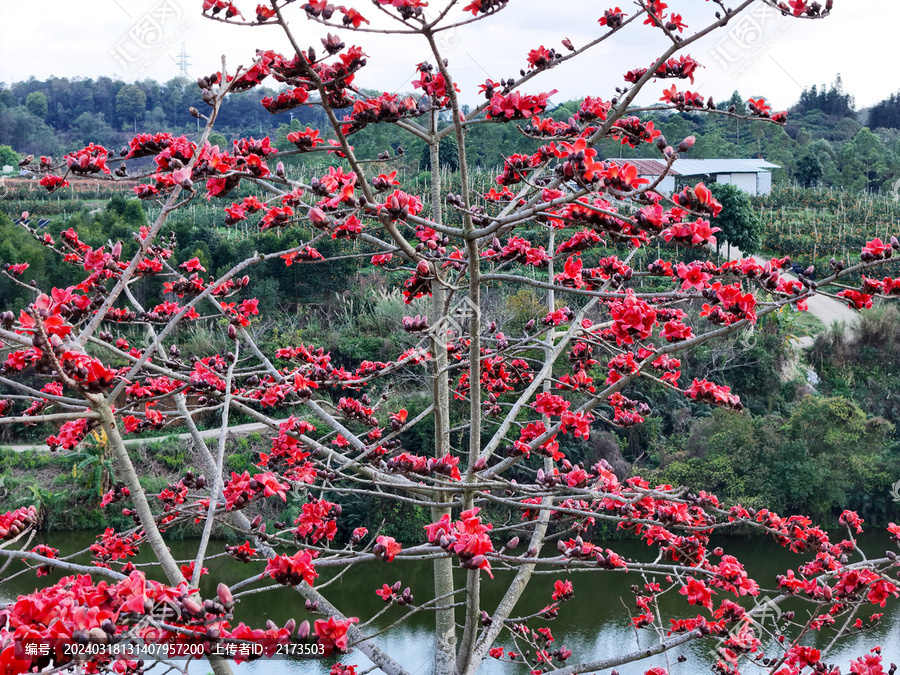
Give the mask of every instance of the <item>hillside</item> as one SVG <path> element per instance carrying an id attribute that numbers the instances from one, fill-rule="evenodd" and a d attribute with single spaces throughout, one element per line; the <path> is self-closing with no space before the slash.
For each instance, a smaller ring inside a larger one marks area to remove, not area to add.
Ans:
<path id="1" fill-rule="evenodd" d="M 840 80 L 830 86 L 812 87 L 791 107 L 787 124 L 783 127 L 694 112 L 663 112 L 651 118 L 668 138 L 682 138 L 691 133 L 698 137 L 690 158 L 729 158 L 760 157 L 784 167 L 774 173 L 776 181 L 841 188 L 851 191 L 890 191 L 900 174 L 900 100 L 895 96 L 867 110 L 856 112 L 851 95 L 843 91 Z M 147 80 L 130 84 L 105 78 L 76 80 L 53 78 L 43 81 L 33 79 L 0 89 L 0 163 L 14 165 L 18 157 L 28 154 L 58 156 L 92 140 L 115 150 L 125 145 L 136 132 L 166 131 L 190 135 L 197 132 L 197 121 L 187 114 L 188 107 L 204 108 L 195 84 L 179 77 L 164 83 Z M 213 141 L 222 145 L 241 135 L 284 139 L 289 131 L 311 126 L 328 135 L 326 120 L 319 107 L 300 107 L 293 112 L 271 115 L 258 102 L 275 92 L 263 87 L 230 96 L 220 113 Z M 501 163 L 503 152 L 532 152 L 538 143 L 523 136 L 514 125 L 482 125 L 470 132 L 477 138 L 470 161 L 487 169 Z M 399 146 L 401 137 L 392 127 L 366 128 L 354 136 L 357 153 L 373 159 L 382 150 Z M 607 157 L 651 157 L 656 150 L 646 147 L 634 150 L 606 140 L 600 150 Z M 718 109 L 746 112 L 746 97 L 754 92 L 734 92 L 730 99 L 717 103 Z M 568 119 L 581 101 L 560 102 L 548 114 L 555 119 Z M 429 167 L 421 145 L 412 145 L 406 152 L 422 171 Z M 869 128 L 861 120 L 871 118 Z"/>

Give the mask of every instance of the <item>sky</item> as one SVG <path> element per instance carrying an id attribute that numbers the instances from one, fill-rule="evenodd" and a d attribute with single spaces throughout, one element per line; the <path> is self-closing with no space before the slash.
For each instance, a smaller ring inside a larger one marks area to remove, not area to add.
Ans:
<path id="1" fill-rule="evenodd" d="M 0 0 L 0 81 L 7 83 L 34 78 L 107 76 L 131 82 L 149 78 L 164 82 L 178 75 L 183 42 L 191 78 L 219 71 L 223 54 L 228 66 L 249 65 L 258 47 L 289 53 L 289 43 L 277 25 L 254 28 L 231 26 L 201 17 L 202 0 L 93 0 L 89 3 L 66 0 L 42 0 L 30 3 Z M 833 82 L 838 74 L 859 108 L 868 107 L 900 89 L 891 68 L 900 12 L 899 0 L 835 0 L 832 16 L 820 21 L 788 19 L 759 3 L 721 30 L 684 50 L 702 64 L 695 85 L 678 81 L 679 90 L 690 89 L 721 102 L 737 89 L 744 98 L 764 95 L 777 111 L 792 106 L 806 87 Z M 604 33 L 597 20 L 608 4 L 587 0 L 510 0 L 508 7 L 494 17 L 441 34 L 439 44 L 461 89 L 461 101 L 473 105 L 481 101 L 477 88 L 488 76 L 496 80 L 517 75 L 529 50 L 540 45 L 566 52 L 559 42 L 566 36 L 578 47 Z M 610 99 L 628 69 L 648 66 L 667 44 L 660 32 L 637 21 L 609 41 L 529 82 L 523 89 L 527 94 L 558 89 L 552 101 L 557 103 L 589 95 Z M 410 92 L 415 64 L 431 56 L 420 36 L 360 34 L 340 29 L 337 33 L 348 45 L 359 44 L 369 57 L 369 65 L 356 77 L 359 86 L 391 92 Z M 299 45 L 319 48 L 326 29 L 306 18 L 299 0 L 285 9 Z M 701 27 L 717 7 L 701 0 L 667 0 L 671 11 L 682 12 L 689 27 Z M 390 20 L 367 0 L 354 5 L 378 28 L 388 27 Z M 651 104 L 668 82 L 649 88 L 641 102 Z M 256 0 L 235 0 L 238 7 L 251 17 L 255 12 Z M 635 7 L 630 0 L 617 0 L 627 14 Z M 443 0 L 431 0 L 430 13 L 444 6 Z"/>

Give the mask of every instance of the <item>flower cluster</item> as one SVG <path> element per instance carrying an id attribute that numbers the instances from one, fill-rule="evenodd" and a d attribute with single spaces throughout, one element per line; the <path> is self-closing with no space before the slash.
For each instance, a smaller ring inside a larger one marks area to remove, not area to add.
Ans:
<path id="1" fill-rule="evenodd" d="M 483 523 L 478 516 L 480 509 L 476 507 L 461 513 L 459 521 L 453 521 L 448 513 L 437 522 L 425 526 L 428 541 L 437 544 L 446 550 L 457 555 L 462 566 L 467 569 L 483 569 L 493 578 L 490 562 L 486 556 L 495 550 L 488 534 L 493 525 Z"/>
<path id="2" fill-rule="evenodd" d="M 697 379 L 695 378 L 691 385 L 685 392 L 686 396 L 700 402 L 723 406 L 738 410 L 743 408 L 739 398 L 735 395 L 730 393 L 730 388 L 722 385 L 716 385 L 704 379 Z"/>
<path id="3" fill-rule="evenodd" d="M 0 514 L 0 541 L 16 538 L 23 532 L 34 526 L 37 522 L 37 510 L 33 505 L 28 507 L 21 507 L 15 510 Z"/>
<path id="4" fill-rule="evenodd" d="M 105 533 L 97 538 L 100 540 L 91 545 L 89 549 L 100 565 L 107 567 L 109 563 L 135 556 L 138 554 L 143 538 L 140 532 L 123 535 L 116 533 L 113 528 L 106 528 Z"/>

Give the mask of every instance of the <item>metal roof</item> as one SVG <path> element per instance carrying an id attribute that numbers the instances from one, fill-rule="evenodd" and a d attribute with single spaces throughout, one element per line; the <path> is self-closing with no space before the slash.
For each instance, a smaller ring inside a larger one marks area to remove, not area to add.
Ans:
<path id="1" fill-rule="evenodd" d="M 759 159 L 679 159 L 674 162 L 673 170 L 669 175 L 695 176 L 702 175 L 740 173 L 757 173 L 779 168 L 781 166 Z M 654 176 L 659 175 L 661 169 L 664 165 L 662 160 L 635 160 L 631 162 L 638 165 L 639 173 L 646 176 Z M 651 170 L 650 163 L 655 164 L 656 168 Z"/>
<path id="2" fill-rule="evenodd" d="M 681 175 L 690 176 L 726 173 L 756 173 L 773 169 L 781 168 L 780 166 L 760 159 L 680 159 L 675 161 L 673 166 Z"/>
<path id="3" fill-rule="evenodd" d="M 657 159 L 617 159 L 610 161 L 621 165 L 625 163 L 635 165 L 640 176 L 659 176 L 662 172 L 665 165 Z M 669 175 L 680 175 L 674 169 L 669 172 Z"/>

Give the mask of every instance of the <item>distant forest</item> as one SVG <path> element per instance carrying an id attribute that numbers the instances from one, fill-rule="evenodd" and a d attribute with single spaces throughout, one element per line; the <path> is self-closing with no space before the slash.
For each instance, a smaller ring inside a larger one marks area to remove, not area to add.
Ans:
<path id="1" fill-rule="evenodd" d="M 900 94 L 896 94 L 865 111 L 859 111 L 838 78 L 833 84 L 807 89 L 791 109 L 788 123 L 784 127 L 758 122 L 752 123 L 704 113 L 662 111 L 655 115 L 656 124 L 669 139 L 676 142 L 693 133 L 698 141 L 690 153 L 691 158 L 761 157 L 783 167 L 774 173 L 776 180 L 808 186 L 821 185 L 856 191 L 889 190 L 900 176 Z M 11 164 L 25 154 L 46 154 L 58 156 L 90 142 L 101 143 L 116 152 L 137 132 L 168 131 L 190 135 L 197 132 L 197 121 L 187 113 L 189 107 L 204 109 L 196 83 L 179 77 L 162 84 L 149 79 L 130 84 L 101 76 L 98 80 L 58 78 L 18 82 L 10 86 L 0 83 L 0 164 Z M 258 102 L 275 91 L 260 87 L 230 96 L 221 111 L 213 140 L 223 146 L 242 136 L 270 137 L 284 147 L 289 130 L 309 126 L 328 132 L 327 121 L 319 107 L 309 106 L 272 116 Z M 502 151 L 533 152 L 538 143 L 523 136 L 514 125 L 480 125 L 469 132 L 479 136 L 471 162 L 487 171 L 502 163 Z M 368 127 L 352 139 L 359 155 L 372 158 L 383 150 L 405 144 L 408 158 L 418 160 L 420 171 L 429 169 L 427 155 L 418 141 L 390 126 Z M 656 151 L 651 146 L 633 150 L 608 141 L 600 149 L 608 157 L 652 157 Z M 719 107 L 745 111 L 745 100 L 755 92 L 734 92 L 730 99 L 719 103 Z M 577 109 L 581 101 L 568 101 L 547 111 L 555 119 L 566 119 Z"/>

